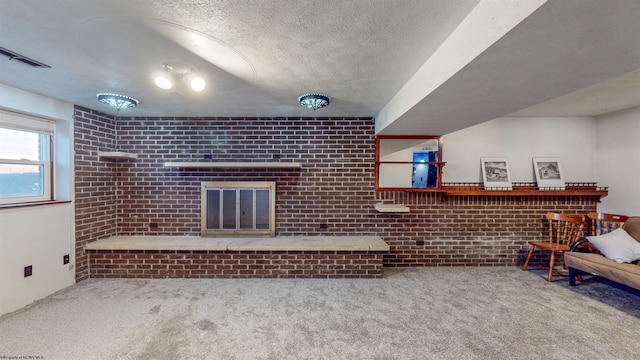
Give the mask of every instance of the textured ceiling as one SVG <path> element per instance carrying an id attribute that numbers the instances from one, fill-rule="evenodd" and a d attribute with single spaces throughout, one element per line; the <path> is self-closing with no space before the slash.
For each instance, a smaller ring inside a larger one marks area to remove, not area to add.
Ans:
<path id="1" fill-rule="evenodd" d="M 477 0 L 359 1 L 230 1 L 14 0 L 0 0 L 3 9 L 0 18 L 1 46 L 51 65 L 51 69 L 33 69 L 2 59 L 1 82 L 28 90 L 46 94 L 84 106 L 109 111 L 96 102 L 95 94 L 99 92 L 123 93 L 140 100 L 140 106 L 124 115 L 141 116 L 181 115 L 187 116 L 374 116 L 447 36 L 475 4 Z M 205 92 L 195 95 L 185 88 L 166 93 L 154 87 L 151 75 L 165 63 L 177 63 L 194 66 L 208 81 L 209 85 Z M 297 105 L 297 97 L 307 92 L 321 92 L 331 97 L 331 106 L 315 114 Z"/>
<path id="2" fill-rule="evenodd" d="M 51 69 L 37 69 L 0 57 L 0 82 L 5 84 L 119 116 L 254 116 L 277 117 L 316 116 L 377 116 L 436 53 L 463 21 L 481 16 L 490 28 L 494 15 L 477 15 L 479 4 L 491 4 L 499 13 L 521 5 L 525 1 L 498 2 L 491 0 L 433 0 L 275 1 L 81 0 L 0 0 L 0 46 L 50 65 Z M 439 86 L 402 111 L 382 132 L 442 134 L 511 113 L 521 116 L 553 116 L 594 115 L 638 105 L 638 72 L 632 72 L 640 67 L 640 27 L 631 20 L 640 18 L 640 2 L 633 0 L 534 0 L 544 4 Z M 153 77 L 165 64 L 198 72 L 209 81 L 203 93 L 194 93 L 181 85 L 167 92 L 153 86 Z M 140 107 L 117 112 L 96 101 L 98 92 L 122 93 L 140 100 Z M 297 105 L 296 97 L 311 91 L 330 96 L 332 105 L 314 112 Z M 559 61 L 573 61 L 583 59 L 574 66 Z M 631 73 L 631 81 L 621 74 Z"/>

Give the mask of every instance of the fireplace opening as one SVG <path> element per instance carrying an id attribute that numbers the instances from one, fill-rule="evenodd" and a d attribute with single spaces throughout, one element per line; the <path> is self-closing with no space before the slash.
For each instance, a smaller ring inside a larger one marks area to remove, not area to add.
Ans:
<path id="1" fill-rule="evenodd" d="M 201 236 L 275 236 L 275 196 L 276 186 L 275 182 L 203 182 L 201 198 L 202 202 L 201 231 Z"/>

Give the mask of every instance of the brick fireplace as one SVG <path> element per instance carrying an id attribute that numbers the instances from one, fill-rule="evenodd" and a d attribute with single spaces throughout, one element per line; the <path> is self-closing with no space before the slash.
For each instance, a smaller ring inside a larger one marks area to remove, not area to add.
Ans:
<path id="1" fill-rule="evenodd" d="M 83 247 L 91 241 L 117 235 L 165 235 L 180 236 L 200 234 L 200 187 L 202 182 L 221 181 L 272 181 L 277 183 L 276 214 L 276 234 L 282 236 L 378 236 L 390 245 L 390 251 L 380 257 L 385 266 L 502 266 L 519 264 L 528 248 L 527 240 L 545 238 L 543 216 L 547 211 L 582 212 L 595 211 L 598 198 L 557 196 L 525 198 L 491 197 L 445 197 L 438 193 L 376 192 L 374 173 L 375 153 L 374 120 L 368 118 L 119 118 L 76 106 L 75 121 L 76 250 L 77 280 L 90 277 L 90 257 Z M 169 161 L 288 161 L 302 163 L 300 169 L 188 169 L 164 167 Z M 410 207 L 410 213 L 388 214 L 376 212 L 374 204 L 380 201 L 401 203 Z M 98 151 L 117 151 L 137 154 L 136 160 L 110 161 L 98 157 Z M 169 257 L 211 263 L 210 257 L 203 261 L 201 254 L 175 252 Z M 156 253 L 114 253 L 110 255 L 125 259 L 130 256 L 157 257 Z M 254 255 L 232 254 L 239 264 Z M 311 255 L 293 253 L 292 258 Z"/>

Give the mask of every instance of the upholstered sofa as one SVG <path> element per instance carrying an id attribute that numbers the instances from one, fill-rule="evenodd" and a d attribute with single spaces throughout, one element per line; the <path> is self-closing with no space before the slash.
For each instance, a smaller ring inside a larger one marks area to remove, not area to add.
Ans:
<path id="1" fill-rule="evenodd" d="M 640 249 L 640 217 L 630 217 L 622 228 L 611 233 L 595 237 L 588 237 L 579 241 L 573 245 L 570 251 L 565 253 L 565 263 L 569 270 L 569 279 L 570 285 L 575 286 L 577 277 L 581 275 L 595 275 L 632 288 L 640 290 Z M 586 251 L 586 243 L 591 243 L 600 252 Z"/>

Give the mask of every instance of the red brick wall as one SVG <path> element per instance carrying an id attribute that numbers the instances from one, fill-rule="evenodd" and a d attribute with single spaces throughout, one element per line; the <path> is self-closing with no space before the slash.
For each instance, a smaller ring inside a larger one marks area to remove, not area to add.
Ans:
<path id="1" fill-rule="evenodd" d="M 76 106 L 75 111 L 75 181 L 76 265 L 76 280 L 83 280 L 89 276 L 87 255 L 83 248 L 86 243 L 98 239 L 114 235 L 116 231 L 116 201 L 117 197 L 116 164 L 99 159 L 97 151 L 113 151 L 116 147 L 115 121 L 114 117 Z"/>
<path id="2" fill-rule="evenodd" d="M 523 263 L 529 247 L 526 241 L 548 239 L 548 224 L 544 217 L 547 211 L 584 214 L 595 210 L 597 198 L 567 197 L 471 197 L 449 197 L 435 194 L 400 192 L 384 192 L 377 195 L 381 198 L 390 199 L 395 196 L 395 200 L 410 207 L 411 214 L 383 215 L 385 219 L 379 223 L 377 234 L 390 244 L 392 251 L 385 259 L 385 266 L 426 266 L 493 265 L 511 265 Z M 548 262 L 548 254 L 541 253 L 544 258 Z M 424 241 L 424 245 L 418 245 L 417 241 Z M 540 257 L 536 254 L 534 261 L 538 261 Z"/>
<path id="3" fill-rule="evenodd" d="M 244 119 L 209 118 L 205 119 L 119 119 L 117 130 L 120 149 L 138 154 L 138 160 L 119 168 L 118 184 L 121 195 L 117 202 L 120 216 L 119 234 L 181 234 L 197 235 L 200 231 L 200 182 L 208 181 L 277 181 L 277 233 L 281 235 L 303 235 L 373 233 L 369 221 L 373 202 L 374 131 L 372 119 Z M 167 168 L 162 165 L 169 161 L 277 161 L 302 162 L 301 170 L 282 169 L 221 169 L 187 170 Z M 328 223 L 328 229 L 320 229 L 320 223 Z M 158 228 L 150 227 L 151 223 L 158 223 Z M 212 160 L 204 159 L 210 155 Z"/>
<path id="4" fill-rule="evenodd" d="M 275 278 L 373 278 L 382 276 L 382 254 L 344 251 L 336 252 L 302 252 L 298 251 L 248 252 L 181 251 L 104 251 L 91 251 L 90 261 L 91 277 L 98 278 Z"/>
<path id="5" fill-rule="evenodd" d="M 267 118 L 120 118 L 107 121 L 95 113 L 78 108 L 76 121 L 77 135 L 85 137 L 78 145 L 86 151 L 81 156 L 82 166 L 76 166 L 77 175 L 76 192 L 84 195 L 82 206 L 98 206 L 104 210 L 91 209 L 83 212 L 104 230 L 90 230 L 81 224 L 78 245 L 111 231 L 123 235 L 198 235 L 200 226 L 200 181 L 277 181 L 277 234 L 282 235 L 379 235 L 391 245 L 391 253 L 383 258 L 386 266 L 512 265 L 521 262 L 528 247 L 527 240 L 545 238 L 543 217 L 547 211 L 586 212 L 595 210 L 597 199 L 563 197 L 529 198 L 487 197 L 443 198 L 438 194 L 374 191 L 375 136 L 373 118 L 309 118 L 301 119 Z M 302 163 L 302 169 L 223 170 L 219 169 L 187 170 L 163 167 L 167 161 L 294 161 Z M 137 154 L 138 160 L 114 163 L 100 161 L 92 150 L 102 146 L 107 150 L 121 150 Z M 375 212 L 373 205 L 381 200 L 403 203 L 411 208 L 411 213 L 388 215 Z M 97 175 L 114 180 L 107 190 L 107 181 L 99 181 L 100 187 L 94 188 L 86 179 Z"/>

